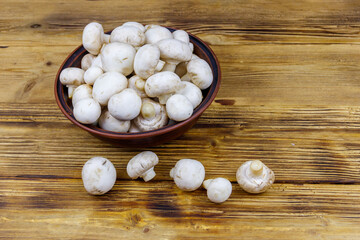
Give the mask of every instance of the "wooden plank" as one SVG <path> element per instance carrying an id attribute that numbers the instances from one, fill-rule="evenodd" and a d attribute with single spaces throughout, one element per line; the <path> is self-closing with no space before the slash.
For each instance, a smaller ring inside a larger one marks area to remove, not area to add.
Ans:
<path id="1" fill-rule="evenodd" d="M 112 191 L 103 196 L 90 196 L 83 189 L 81 180 L 56 179 L 36 180 L 23 178 L 23 180 L 0 179 L 0 224 L 3 237 L 48 239 L 50 235 L 52 239 L 68 238 L 81 239 L 125 238 L 170 239 L 217 239 L 222 236 L 226 239 L 248 238 L 253 239 L 288 239 L 290 233 L 293 239 L 355 239 L 360 237 L 360 213 L 359 209 L 360 185 L 345 185 L 340 188 L 336 185 L 305 185 L 275 184 L 266 194 L 252 195 L 242 192 L 237 185 L 233 184 L 233 193 L 228 201 L 221 205 L 212 203 L 207 200 L 205 190 L 201 189 L 193 192 L 182 192 L 171 182 L 118 181 Z"/>
<path id="2" fill-rule="evenodd" d="M 278 182 L 309 183 L 359 183 L 360 155 L 359 131 L 360 125 L 360 109 L 352 107 L 288 107 L 244 106 L 232 99 L 218 99 L 203 115 L 193 129 L 178 139 L 157 147 L 147 148 L 159 154 L 160 163 L 156 168 L 157 180 L 169 180 L 169 172 L 177 160 L 184 158 L 192 158 L 200 160 L 206 168 L 206 173 L 208 177 L 223 176 L 235 182 L 235 172 L 242 163 L 248 160 L 260 159 L 275 171 Z M 76 178 L 84 162 L 91 157 L 100 155 L 109 158 L 118 169 L 119 178 L 127 180 L 126 167 L 128 160 L 138 152 L 146 150 L 140 146 L 136 149 L 120 148 L 99 140 L 73 125 L 63 117 L 55 104 L 13 104 L 1 103 L 0 108 L 0 150 L 1 162 L 0 175 L 10 177 L 27 175 L 35 178 L 48 175 L 56 177 Z"/>

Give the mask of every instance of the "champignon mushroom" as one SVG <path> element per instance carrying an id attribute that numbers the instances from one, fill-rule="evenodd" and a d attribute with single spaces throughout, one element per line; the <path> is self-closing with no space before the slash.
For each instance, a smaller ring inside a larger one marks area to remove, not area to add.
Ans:
<path id="1" fill-rule="evenodd" d="M 165 63 L 162 69 L 160 70 L 163 71 L 168 71 L 175 72 L 175 71 L 177 64 L 166 62 Z"/>
<path id="2" fill-rule="evenodd" d="M 158 47 L 156 45 L 152 44 L 146 44 L 138 49 L 134 59 L 134 70 L 135 74 L 144 79 L 146 79 L 152 75 L 153 75 L 155 71 L 160 71 L 163 67 L 165 63 L 165 62 L 161 61 L 160 58 L 160 51 Z"/>
<path id="3" fill-rule="evenodd" d="M 145 85 L 145 90 L 146 94 L 150 97 L 156 97 L 167 94 L 176 92 L 181 86 L 181 81 L 179 77 L 174 73 L 169 71 L 164 71 L 166 72 L 160 72 L 153 75 L 148 78 Z"/>
<path id="4" fill-rule="evenodd" d="M 91 86 L 87 84 L 83 84 L 83 85 L 78 86 L 74 91 L 72 99 L 72 105 L 75 106 L 77 102 L 78 102 L 83 99 L 88 98 L 92 98 L 92 88 Z"/>
<path id="5" fill-rule="evenodd" d="M 102 46 L 104 42 L 104 30 L 101 24 L 100 24 L 96 22 L 92 22 L 85 26 L 85 27 L 83 31 L 82 40 L 84 48 L 90 53 L 94 55 L 98 55 Z"/>
<path id="6" fill-rule="evenodd" d="M 103 70 L 99 67 L 95 66 L 92 66 L 85 71 L 84 75 L 84 79 L 85 83 L 90 84 L 88 85 L 93 85 L 95 81 L 99 76 L 103 74 Z"/>
<path id="7" fill-rule="evenodd" d="M 127 174 L 128 174 L 130 178 L 135 179 L 139 177 L 143 178 L 144 181 L 147 182 L 154 178 L 156 174 L 154 170 L 154 166 L 158 164 L 159 160 L 157 155 L 154 152 L 150 151 L 145 151 L 140 153 L 135 156 L 128 162 L 127 167 Z"/>
<path id="8" fill-rule="evenodd" d="M 126 76 L 127 76 L 133 72 L 133 63 L 136 52 L 135 48 L 130 45 L 125 43 L 114 42 L 108 44 L 103 48 L 101 52 L 101 56 L 102 68 L 106 71 L 116 71 L 121 73 Z"/>
<path id="9" fill-rule="evenodd" d="M 179 40 L 175 39 L 164 39 L 156 43 L 160 50 L 160 56 L 162 60 L 164 60 L 169 63 L 178 64 L 178 63 L 186 61 L 190 61 L 192 54 L 192 52 L 188 44 Z"/>
<path id="10" fill-rule="evenodd" d="M 115 183 L 116 179 L 116 170 L 113 164 L 108 159 L 101 157 L 93 157 L 85 163 L 82 169 L 82 180 L 85 188 L 87 192 L 93 195 L 101 195 L 111 190 Z"/>
<path id="11" fill-rule="evenodd" d="M 80 68 L 74 67 L 69 67 L 62 70 L 59 77 L 60 81 L 63 85 L 79 85 L 83 83 L 84 83 L 84 70 Z"/>
<path id="12" fill-rule="evenodd" d="M 148 98 L 143 98 L 142 101 L 141 114 L 134 119 L 133 121 L 136 126 L 142 131 L 149 131 L 153 130 L 158 129 L 166 125 L 168 121 L 168 118 L 166 114 L 165 107 L 158 103 Z"/>
<path id="13" fill-rule="evenodd" d="M 82 123 L 87 124 L 91 124 L 97 121 L 100 116 L 101 112 L 101 108 L 100 104 L 93 99 L 91 98 L 86 98 L 81 100 L 76 103 L 73 109 L 74 116 L 76 120 Z"/>
<path id="14" fill-rule="evenodd" d="M 182 41 L 186 43 L 189 43 L 189 36 L 186 31 L 182 30 L 177 30 L 172 33 L 172 34 L 175 40 L 176 39 Z"/>
<path id="15" fill-rule="evenodd" d="M 187 74 L 184 75 L 181 79 L 182 81 L 186 81 L 188 77 L 195 85 L 196 85 L 202 90 L 207 88 L 211 85 L 213 80 L 213 76 L 212 71 L 208 63 L 204 60 L 199 58 L 195 59 L 192 60 L 188 62 L 187 67 Z"/>
<path id="16" fill-rule="evenodd" d="M 215 203 L 221 203 L 226 201 L 230 196 L 232 192 L 232 187 L 231 183 L 228 179 L 222 178 L 217 178 L 213 179 L 208 179 L 203 182 L 203 185 L 206 190 L 207 188 L 207 195 L 210 201 L 214 202 Z"/>
<path id="17" fill-rule="evenodd" d="M 117 42 L 129 44 L 133 46 L 134 47 L 138 47 L 142 46 L 145 42 L 145 36 L 144 32 L 137 27 L 133 26 L 125 25 L 115 28 L 112 32 L 110 38 L 110 42 Z"/>
<path id="18" fill-rule="evenodd" d="M 145 40 L 147 44 L 151 44 L 159 42 L 160 40 L 167 39 L 172 39 L 173 37 L 172 33 L 166 28 L 158 25 L 148 25 L 146 26 L 145 27 L 146 31 L 145 32 L 145 36 L 146 40 Z"/>
<path id="19" fill-rule="evenodd" d="M 237 182 L 246 192 L 253 193 L 261 193 L 266 191 L 272 185 L 275 180 L 275 176 L 273 171 L 260 161 L 256 160 L 254 161 L 248 161 L 241 165 L 238 169 L 236 173 Z"/>
<path id="20" fill-rule="evenodd" d="M 170 173 L 170 177 L 174 179 L 174 181 L 178 188 L 185 191 L 193 191 L 199 188 L 203 182 L 205 177 L 205 169 L 203 165 L 199 161 L 191 159 L 181 159 L 176 163 L 175 167 L 171 169 Z"/>
<path id="21" fill-rule="evenodd" d="M 131 77 L 128 82 L 128 88 L 130 88 L 136 91 L 137 94 L 142 98 L 148 97 L 147 96 L 144 89 L 145 85 L 145 80 L 136 75 L 135 75 Z"/>
<path id="22" fill-rule="evenodd" d="M 85 55 L 81 60 L 81 68 L 85 71 L 89 68 L 90 68 L 96 56 L 93 55 L 89 53 Z"/>
<path id="23" fill-rule="evenodd" d="M 169 118 L 176 121 L 183 121 L 191 117 L 191 116 L 193 112 L 193 107 L 192 103 L 188 100 L 188 98 L 183 95 L 179 94 L 174 94 L 167 100 L 166 105 L 166 111 Z"/>
<path id="24" fill-rule="evenodd" d="M 136 27 L 142 31 L 143 32 L 145 32 L 145 27 L 141 24 L 137 22 L 126 22 L 121 26 L 131 26 Z"/>
<path id="25" fill-rule="evenodd" d="M 99 56 L 96 56 L 92 63 L 91 67 L 98 67 L 102 69 L 103 69 L 103 67 L 101 59 L 101 54 L 97 55 Z"/>
<path id="26" fill-rule="evenodd" d="M 102 106 L 106 106 L 111 96 L 115 94 L 120 92 L 126 88 L 127 88 L 128 82 L 126 77 L 122 74 L 118 72 L 110 71 L 103 74 L 97 78 L 93 86 L 93 90 L 92 95 L 95 100 L 99 102 Z"/>
<path id="27" fill-rule="evenodd" d="M 202 94 L 201 90 L 195 85 L 193 83 L 187 82 L 183 82 L 184 87 L 177 91 L 176 93 L 179 94 L 184 95 L 190 101 L 193 106 L 193 110 L 194 109 L 201 103 L 203 97 Z"/>
<path id="28" fill-rule="evenodd" d="M 73 96 L 75 89 L 79 86 L 75 85 L 66 85 L 67 89 L 68 89 L 67 94 L 68 92 L 68 97 L 70 100 Z"/>
<path id="29" fill-rule="evenodd" d="M 130 126 L 130 121 L 125 121 L 119 120 L 115 118 L 112 116 L 111 115 L 108 110 L 104 110 L 99 119 L 99 126 L 103 129 L 110 131 L 117 132 L 126 132 L 129 130 Z"/>
<path id="30" fill-rule="evenodd" d="M 138 116 L 140 112 L 142 103 L 140 96 L 132 89 L 126 88 L 128 89 L 125 89 L 119 93 L 112 96 L 109 100 L 108 105 L 108 109 L 111 115 L 117 119 L 120 120 L 131 120 Z"/>
<path id="31" fill-rule="evenodd" d="M 141 132 L 139 128 L 131 121 L 131 123 L 130 127 L 128 131 L 130 133 L 136 133 Z"/>

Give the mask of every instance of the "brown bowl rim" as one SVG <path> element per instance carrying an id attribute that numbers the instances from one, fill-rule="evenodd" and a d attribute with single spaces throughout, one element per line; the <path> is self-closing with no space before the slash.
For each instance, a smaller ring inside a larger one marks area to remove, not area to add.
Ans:
<path id="1" fill-rule="evenodd" d="M 213 51 L 209 46 L 209 45 L 199 38 L 192 34 L 187 32 L 189 34 L 190 40 L 194 39 L 202 44 L 209 53 L 213 59 L 217 68 L 217 76 L 214 75 L 214 80 L 210 87 L 209 91 L 214 87 L 213 84 L 216 83 L 215 87 L 206 102 L 203 100 L 201 104 L 195 109 L 193 115 L 185 121 L 179 122 L 173 125 L 168 126 L 158 129 L 150 131 L 134 133 L 120 133 L 109 131 L 99 128 L 95 126 L 87 125 L 80 123 L 73 117 L 71 115 L 71 108 L 68 112 L 61 103 L 58 93 L 59 77 L 62 70 L 64 66 L 67 62 L 73 55 L 76 52 L 81 48 L 83 48 L 83 45 L 81 45 L 71 52 L 66 58 L 61 65 L 57 73 L 54 86 L 55 97 L 57 104 L 64 115 L 73 123 L 77 126 L 95 135 L 101 136 L 105 138 L 114 139 L 124 140 L 129 139 L 135 139 L 152 137 L 165 134 L 173 131 L 189 124 L 193 121 L 198 119 L 203 112 L 209 107 L 215 98 L 219 90 L 221 81 L 221 71 L 219 62 L 216 56 Z M 176 28 L 164 26 L 171 31 L 177 30 Z M 111 31 L 107 32 L 111 34 Z"/>

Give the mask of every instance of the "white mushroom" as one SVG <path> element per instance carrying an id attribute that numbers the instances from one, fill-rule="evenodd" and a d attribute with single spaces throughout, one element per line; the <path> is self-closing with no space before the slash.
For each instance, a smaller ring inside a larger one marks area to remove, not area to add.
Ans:
<path id="1" fill-rule="evenodd" d="M 146 79 L 152 75 L 153 75 L 155 71 L 160 71 L 163 67 L 165 63 L 165 62 L 161 61 L 160 58 L 160 51 L 158 47 L 156 45 L 152 44 L 147 44 L 138 49 L 134 59 L 134 73 L 144 79 Z"/>
<path id="2" fill-rule="evenodd" d="M 136 75 L 135 75 L 131 77 L 128 82 L 128 88 L 130 88 L 136 91 L 137 94 L 142 98 L 148 97 L 147 96 L 144 89 L 146 81 L 138 76 Z"/>
<path id="3" fill-rule="evenodd" d="M 87 84 L 83 84 L 83 85 L 78 86 L 74 91 L 72 99 L 72 105 L 75 106 L 77 102 L 78 102 L 83 99 L 88 98 L 92 98 L 92 88 L 91 86 Z"/>
<path id="4" fill-rule="evenodd" d="M 97 121 L 100 116 L 101 112 L 101 108 L 100 104 L 93 99 L 91 98 L 86 98 L 81 100 L 76 103 L 73 109 L 74 116 L 76 120 L 82 123 L 87 124 L 91 124 Z"/>
<path id="5" fill-rule="evenodd" d="M 176 39 L 164 39 L 156 43 L 160 50 L 160 55 L 161 59 L 167 61 L 165 62 L 177 64 L 185 61 L 190 61 L 192 54 L 192 52 L 188 44 Z"/>
<path id="6" fill-rule="evenodd" d="M 142 31 L 143 32 L 145 32 L 145 27 L 141 24 L 137 22 L 126 22 L 121 26 L 131 26 L 136 27 Z"/>
<path id="7" fill-rule="evenodd" d="M 92 63 L 91 67 L 98 67 L 102 69 L 103 69 L 103 67 L 101 59 L 101 54 L 97 55 L 99 56 L 96 56 Z"/>
<path id="8" fill-rule="evenodd" d="M 188 98 L 188 100 L 192 103 L 194 110 L 201 102 L 203 97 L 202 94 L 201 90 L 195 85 L 193 83 L 187 82 L 183 82 L 184 87 L 177 91 L 176 93 L 183 95 Z"/>
<path id="9" fill-rule="evenodd" d="M 137 133 L 141 132 L 139 128 L 131 121 L 131 123 L 130 127 L 128 131 L 130 133 Z"/>
<path id="10" fill-rule="evenodd" d="M 172 34 L 175 40 L 176 39 L 182 41 L 186 43 L 189 43 L 189 36 L 186 31 L 182 30 L 177 30 L 172 33 Z"/>
<path id="11" fill-rule="evenodd" d="M 166 62 L 165 63 L 162 69 L 160 70 L 163 71 L 168 71 L 175 72 L 175 71 L 177 64 Z"/>
<path id="12" fill-rule="evenodd" d="M 191 79 L 192 82 L 196 85 L 202 90 L 207 88 L 211 85 L 213 80 L 213 76 L 212 71 L 209 65 L 205 60 L 198 58 L 199 59 L 194 59 L 190 61 L 187 65 L 187 74 L 186 74 L 180 79 L 185 82 L 187 78 Z"/>
<path id="13" fill-rule="evenodd" d="M 75 85 L 66 85 L 68 92 L 67 90 L 68 94 L 68 98 L 71 99 L 73 96 L 75 89 L 79 86 Z"/>
<path id="14" fill-rule="evenodd" d="M 110 42 L 117 42 L 129 44 L 133 46 L 134 47 L 138 47 L 142 46 L 145 42 L 145 36 L 144 32 L 137 27 L 128 25 L 126 26 L 123 25 L 116 28 L 112 31 L 110 39 Z"/>
<path id="15" fill-rule="evenodd" d="M 129 130 L 130 126 L 130 121 L 125 121 L 119 120 L 113 117 L 109 112 L 110 111 L 104 110 L 99 119 L 99 126 L 103 129 L 110 131 L 117 132 L 126 132 Z"/>
<path id="16" fill-rule="evenodd" d="M 167 101 L 171 96 L 175 94 L 176 93 L 171 93 L 167 94 L 161 95 L 157 97 L 160 104 L 165 105 Z"/>
<path id="17" fill-rule="evenodd" d="M 104 31 L 102 25 L 98 23 L 94 22 L 87 24 L 83 31 L 82 40 L 84 48 L 90 53 L 94 55 L 98 55 L 102 46 L 104 42 Z"/>
<path id="18" fill-rule="evenodd" d="M 203 182 L 205 177 L 205 169 L 203 165 L 199 161 L 191 159 L 182 159 L 177 162 L 174 168 L 171 169 L 170 174 L 178 188 L 185 191 L 193 191 L 199 188 Z"/>
<path id="19" fill-rule="evenodd" d="M 273 171 L 260 161 L 256 160 L 254 161 L 248 161 L 241 165 L 237 170 L 236 175 L 237 181 L 242 188 L 247 192 L 252 193 L 261 193 L 266 191 L 272 185 L 275 180 L 275 176 Z"/>
<path id="20" fill-rule="evenodd" d="M 131 120 L 138 116 L 140 112 L 142 103 L 140 96 L 132 89 L 127 88 L 120 92 L 120 93 L 113 95 L 110 99 L 108 103 L 108 109 L 111 115 L 117 119 L 122 120 Z"/>
<path id="21" fill-rule="evenodd" d="M 69 67 L 62 70 L 59 77 L 60 81 L 63 85 L 79 85 L 83 83 L 84 83 L 84 70 L 80 68 L 74 67 Z"/>
<path id="22" fill-rule="evenodd" d="M 104 71 L 116 71 L 121 73 L 126 76 L 127 76 L 133 72 L 133 64 L 136 51 L 131 45 L 123 43 L 115 42 L 107 44 L 102 50 L 101 53 L 101 57 L 102 67 Z"/>
<path id="23" fill-rule="evenodd" d="M 96 56 L 93 55 L 89 53 L 87 54 L 82 58 L 81 63 L 81 68 L 85 71 L 89 68 L 90 68 Z"/>
<path id="24" fill-rule="evenodd" d="M 228 179 L 222 178 L 217 178 L 213 179 L 208 179 L 203 182 L 203 185 L 206 190 L 207 188 L 207 195 L 210 201 L 214 202 L 215 203 L 221 203 L 226 201 L 230 196 L 232 192 L 232 187 L 231 183 Z"/>
<path id="25" fill-rule="evenodd" d="M 146 94 L 150 97 L 155 97 L 160 96 L 162 95 L 176 92 L 182 86 L 180 78 L 174 73 L 172 72 L 167 71 L 165 72 L 160 72 L 153 75 L 148 78 L 145 85 L 145 90 Z"/>
<path id="26" fill-rule="evenodd" d="M 142 101 L 141 114 L 134 119 L 133 121 L 136 126 L 142 131 L 149 131 L 153 130 L 158 129 L 166 125 L 168 121 L 168 118 L 166 114 L 165 107 L 154 101 L 148 98 L 143 98 Z"/>
<path id="27" fill-rule="evenodd" d="M 127 174 L 128 174 L 130 178 L 135 179 L 139 177 L 143 178 L 145 182 L 149 181 L 154 178 L 156 174 L 154 170 L 154 166 L 158 164 L 159 160 L 157 155 L 154 152 L 150 151 L 145 151 L 140 153 L 135 156 L 128 162 L 127 167 Z"/>
<path id="28" fill-rule="evenodd" d="M 95 66 L 92 66 L 85 71 L 84 75 L 84 79 L 85 83 L 90 84 L 88 85 L 93 85 L 95 81 L 99 76 L 103 74 L 103 70 L 99 67 Z"/>
<path id="29" fill-rule="evenodd" d="M 147 44 L 151 44 L 159 42 L 160 40 L 167 39 L 172 39 L 173 37 L 172 33 L 166 28 L 158 25 L 152 25 L 150 26 L 145 26 L 146 31 L 145 32 L 146 42 Z"/>
<path id="30" fill-rule="evenodd" d="M 93 86 L 93 90 L 92 95 L 95 100 L 99 102 L 102 106 L 106 106 L 111 96 L 115 94 L 120 92 L 126 88 L 127 88 L 128 82 L 126 77 L 122 74 L 118 72 L 110 71 L 103 74 L 97 78 Z"/>
<path id="31" fill-rule="evenodd" d="M 82 169 L 82 178 L 84 186 L 87 192 L 93 195 L 101 195 L 111 190 L 115 183 L 116 179 L 116 170 L 113 164 L 108 159 L 101 157 L 93 157 L 85 163 Z"/>
<path id="32" fill-rule="evenodd" d="M 166 111 L 169 118 L 176 121 L 183 121 L 191 117 L 191 116 L 193 112 L 193 107 L 192 103 L 188 100 L 188 98 L 180 94 L 175 94 L 170 97 L 166 103 Z"/>

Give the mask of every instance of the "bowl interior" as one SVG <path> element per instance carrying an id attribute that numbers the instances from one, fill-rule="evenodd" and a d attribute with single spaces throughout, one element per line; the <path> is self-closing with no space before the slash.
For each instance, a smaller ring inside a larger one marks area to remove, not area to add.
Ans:
<path id="1" fill-rule="evenodd" d="M 159 129 L 146 132 L 134 133 L 118 133 L 102 129 L 97 126 L 78 123 L 73 114 L 71 99 L 68 98 L 67 90 L 66 86 L 63 86 L 59 80 L 59 76 L 62 70 L 68 67 L 80 67 L 82 57 L 88 53 L 82 45 L 73 51 L 64 62 L 60 68 L 57 75 L 55 85 L 55 96 L 58 104 L 61 110 L 68 119 L 81 128 L 95 134 L 100 134 L 107 137 L 116 139 L 117 138 L 127 138 L 144 137 L 155 134 L 156 135 L 171 131 L 177 128 L 185 125 L 198 118 L 201 114 L 211 103 L 214 99 L 219 88 L 220 82 L 220 67 L 217 58 L 208 45 L 198 38 L 190 34 L 189 33 L 190 42 L 192 42 L 194 46 L 194 53 L 204 60 L 208 62 L 213 72 L 214 79 L 212 84 L 209 88 L 202 90 L 203 100 L 199 106 L 194 111 L 192 116 L 188 119 L 182 122 L 177 123 L 174 125 L 170 125 Z M 172 32 L 177 29 L 166 27 Z"/>

